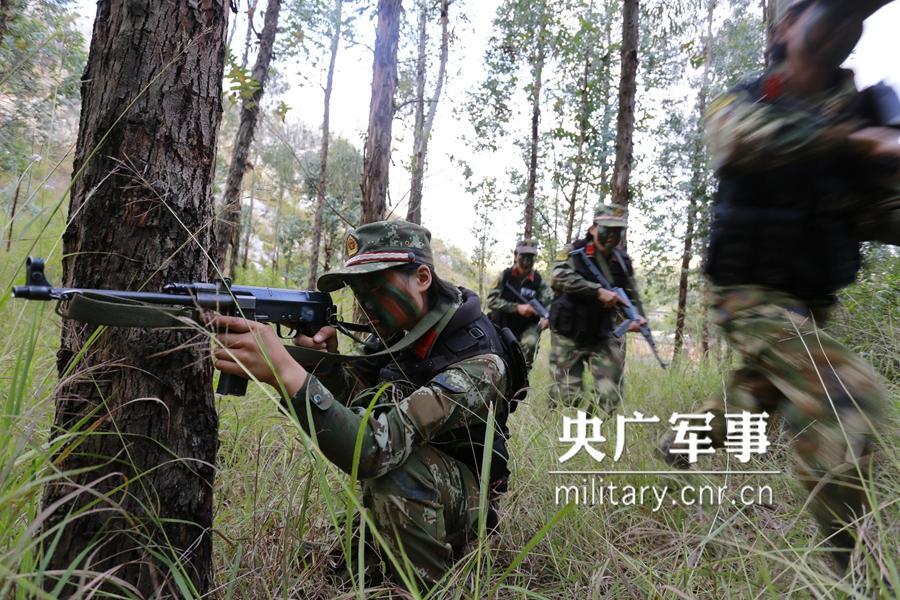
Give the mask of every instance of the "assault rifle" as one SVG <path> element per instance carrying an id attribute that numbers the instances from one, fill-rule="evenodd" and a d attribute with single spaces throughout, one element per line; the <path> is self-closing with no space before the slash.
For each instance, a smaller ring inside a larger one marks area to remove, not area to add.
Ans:
<path id="1" fill-rule="evenodd" d="M 26 262 L 26 285 L 13 287 L 13 297 L 31 300 L 67 302 L 67 311 L 59 314 L 67 318 L 92 324 L 116 327 L 170 327 L 184 325 L 184 318 L 198 320 L 198 310 L 213 310 L 223 314 L 240 315 L 251 320 L 275 324 L 279 337 L 289 339 L 301 333 L 311 336 L 324 325 L 331 325 L 347 334 L 348 330 L 369 331 L 367 326 L 337 321 L 336 308 L 328 293 L 263 287 L 232 285 L 228 279 L 213 282 L 169 283 L 164 285 L 161 292 L 144 292 L 120 290 L 53 287 L 44 276 L 44 259 L 29 257 Z M 222 373 L 218 382 L 217 393 L 227 395 L 245 395 L 248 379 Z"/>
<path id="2" fill-rule="evenodd" d="M 520 301 L 522 303 L 529 304 L 542 319 L 549 319 L 549 312 L 536 297 L 536 291 L 526 288 L 520 290 L 517 289 L 508 282 L 506 282 L 505 287 L 511 291 Z"/>
<path id="3" fill-rule="evenodd" d="M 613 331 L 613 335 L 618 338 L 625 334 L 632 323 L 640 322 L 642 317 L 623 288 L 613 286 L 604 276 L 593 260 L 588 257 L 583 247 L 575 252 L 591 272 L 601 286 L 617 295 L 621 303 L 626 319 Z M 662 368 L 666 370 L 667 366 L 661 358 L 659 354 L 649 326 L 645 323 L 640 326 L 639 330 L 651 349 L 654 355 Z"/>

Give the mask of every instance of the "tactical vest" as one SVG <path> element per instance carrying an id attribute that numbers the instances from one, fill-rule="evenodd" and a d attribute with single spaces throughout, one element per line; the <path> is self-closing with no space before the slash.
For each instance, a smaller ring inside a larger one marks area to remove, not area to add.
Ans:
<path id="1" fill-rule="evenodd" d="M 595 295 L 563 293 L 555 298 L 550 310 L 550 324 L 552 331 L 574 340 L 579 343 L 592 343 L 599 342 L 610 336 L 614 328 L 617 310 L 604 307 Z M 617 247 L 608 263 L 613 279 L 610 283 L 623 287 L 627 287 L 630 265 L 630 259 Z M 595 277 L 579 255 L 570 254 L 570 260 L 576 272 L 590 282 L 597 282 Z M 585 246 L 589 240 L 583 239 L 572 244 L 576 250 Z"/>
<path id="2" fill-rule="evenodd" d="M 477 295 L 470 291 L 463 289 L 463 303 L 438 337 L 426 358 L 422 359 L 407 350 L 380 369 L 378 379 L 382 382 L 392 382 L 407 395 L 430 381 L 438 374 L 454 364 L 471 357 L 483 354 L 497 354 L 507 366 L 509 387 L 506 400 L 499 402 L 495 409 L 495 427 L 493 433 L 493 448 L 490 467 L 492 490 L 496 493 L 505 492 L 509 475 L 507 442 L 509 435 L 507 424 L 508 415 L 515 410 L 519 391 L 527 387 L 527 373 L 521 347 L 509 329 L 500 330 L 482 313 Z M 482 458 L 488 433 L 486 425 L 480 423 L 448 432 L 428 442 L 470 468 L 480 478 Z"/>
<path id="3" fill-rule="evenodd" d="M 537 298 L 542 284 L 542 280 L 539 274 L 535 271 L 533 281 L 526 277 L 512 278 L 512 268 L 508 268 L 503 271 L 501 279 L 501 299 L 518 304 L 523 303 L 517 296 L 505 286 L 509 283 L 514 288 L 520 289 L 520 293 L 527 299 Z M 515 313 L 510 313 L 493 310 L 490 314 L 491 320 L 501 328 L 508 327 L 518 339 L 526 329 L 538 324 L 540 316 L 525 317 Z"/>
<path id="4" fill-rule="evenodd" d="M 750 284 L 777 288 L 807 301 L 831 296 L 839 289 L 853 282 L 860 265 L 858 240 L 854 232 L 853 206 L 850 200 L 854 198 L 855 161 L 847 156 L 834 155 L 816 157 L 782 166 L 768 168 L 765 172 L 733 173 L 724 168 L 719 174 L 720 182 L 713 206 L 710 237 L 704 269 L 714 284 L 725 286 Z M 762 78 L 745 87 L 756 98 L 762 99 Z"/>

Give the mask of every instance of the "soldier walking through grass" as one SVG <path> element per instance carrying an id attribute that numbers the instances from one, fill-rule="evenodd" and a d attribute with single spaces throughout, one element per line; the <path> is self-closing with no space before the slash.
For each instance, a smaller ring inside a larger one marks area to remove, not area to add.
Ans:
<path id="1" fill-rule="evenodd" d="M 811 494 L 808 506 L 835 551 L 834 556 L 842 571 L 848 566 L 855 543 L 854 526 L 868 509 L 866 481 L 870 475 L 874 428 L 885 402 L 885 390 L 869 365 L 822 330 L 837 291 L 853 282 L 860 266 L 859 241 L 864 238 L 857 224 L 871 182 L 897 180 L 900 151 L 896 130 L 873 126 L 863 111 L 851 72 L 838 68 L 860 37 L 862 20 L 881 2 L 843 2 L 783 1 L 770 52 L 773 64 L 762 76 L 730 90 L 712 103 L 705 118 L 711 154 L 719 179 L 705 269 L 712 285 L 714 318 L 742 360 L 724 394 L 701 409 L 713 413 L 711 439 L 715 448 L 723 445 L 726 435 L 723 413 L 780 413 L 791 436 L 796 475 Z M 674 454 L 671 435 L 661 441 L 662 456 L 673 465 L 686 466 L 682 456 Z M 815 42 L 817 29 L 830 22 L 834 27 L 824 41 Z M 844 11 L 840 19 L 827 11 Z"/>
<path id="2" fill-rule="evenodd" d="M 617 339 L 613 335 L 622 299 L 599 282 L 591 267 L 598 268 L 608 283 L 624 289 L 640 313 L 644 313 L 638 294 L 630 258 L 625 251 L 618 246 L 627 223 L 626 208 L 603 205 L 596 212 L 592 225 L 584 237 L 564 249 L 552 271 L 551 287 L 558 294 L 551 307 L 551 364 L 554 370 L 554 384 L 551 394 L 552 401 L 567 406 L 583 406 L 587 397 L 587 411 L 596 407 L 608 413 L 616 409 L 622 398 L 625 352 L 625 335 Z M 583 376 L 585 365 L 589 366 L 593 379 L 593 388 L 586 395 L 583 388 Z M 642 318 L 629 326 L 629 331 L 638 331 L 647 320 Z"/>

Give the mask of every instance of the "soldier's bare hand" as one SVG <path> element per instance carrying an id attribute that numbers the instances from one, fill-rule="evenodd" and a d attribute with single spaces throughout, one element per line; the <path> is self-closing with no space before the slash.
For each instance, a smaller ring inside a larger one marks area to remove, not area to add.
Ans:
<path id="1" fill-rule="evenodd" d="M 529 304 L 518 304 L 516 308 L 516 312 L 521 316 L 525 317 L 529 317 L 536 316 L 536 312 L 534 308 Z"/>
<path id="2" fill-rule="evenodd" d="M 629 332 L 639 332 L 641 327 L 647 324 L 647 320 L 643 317 L 640 317 L 637 321 L 632 321 L 628 329 Z"/>
<path id="3" fill-rule="evenodd" d="M 238 317 L 211 314 L 207 316 L 207 324 L 216 332 L 216 347 L 213 353 L 215 368 L 227 374 L 247 377 L 248 372 L 257 379 L 279 389 L 279 380 L 283 383 L 287 394 L 292 397 L 305 383 L 307 372 L 287 352 L 273 328 L 264 324 Z"/>
<path id="4" fill-rule="evenodd" d="M 597 289 L 597 295 L 599 300 L 603 306 L 607 308 L 611 308 L 622 302 L 618 295 L 611 291 L 603 288 Z"/>
<path id="5" fill-rule="evenodd" d="M 328 326 L 322 326 L 312 337 L 301 334 L 293 338 L 293 344 L 302 347 L 330 352 L 336 352 L 338 345 L 337 331 L 334 327 Z"/>
<path id="6" fill-rule="evenodd" d="M 542 318 L 539 322 L 539 326 L 542 331 L 547 329 L 549 326 L 549 320 L 546 318 Z"/>
<path id="7" fill-rule="evenodd" d="M 852 145 L 858 152 L 872 156 L 888 156 L 900 158 L 900 134 L 896 129 L 885 127 L 867 127 L 850 134 L 848 139 Z"/>

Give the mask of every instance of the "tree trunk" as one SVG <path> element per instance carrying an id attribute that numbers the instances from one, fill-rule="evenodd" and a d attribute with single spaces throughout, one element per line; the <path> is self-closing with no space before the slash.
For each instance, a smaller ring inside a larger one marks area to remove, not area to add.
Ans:
<path id="1" fill-rule="evenodd" d="M 272 269 L 273 273 L 277 275 L 280 255 L 280 231 L 282 207 L 284 198 L 285 188 L 284 184 L 279 184 L 276 207 L 273 230 L 273 236 Z"/>
<path id="2" fill-rule="evenodd" d="M 702 203 L 702 197 L 704 192 L 701 188 L 705 169 L 705 163 L 702 132 L 698 130 L 694 132 L 694 141 L 691 153 L 692 175 L 690 185 L 690 194 L 680 271 L 673 355 L 672 362 L 676 361 L 683 346 L 689 276 L 698 206 Z M 707 6 L 707 28 L 704 52 L 704 68 L 697 102 L 698 128 L 700 127 L 699 119 L 706 111 L 709 82 L 709 75 L 711 59 L 712 27 L 716 0 L 709 0 Z"/>
<path id="3" fill-rule="evenodd" d="M 335 0 L 333 11 L 334 18 L 332 23 L 333 31 L 330 50 L 330 60 L 327 75 L 324 100 L 322 131 L 322 140 L 320 150 L 319 173 L 317 184 L 317 199 L 312 236 L 312 250 L 310 260 L 310 273 L 306 288 L 313 291 L 316 287 L 323 218 L 326 200 L 327 180 L 327 164 L 330 139 L 329 123 L 330 119 L 330 103 L 333 86 L 333 78 L 340 39 L 342 18 L 342 0 Z"/>
<path id="4" fill-rule="evenodd" d="M 253 225 L 255 196 L 256 176 L 257 171 L 254 165 L 252 171 L 249 194 L 250 202 L 247 220 L 247 226 L 244 232 L 244 240 L 242 244 L 242 254 L 241 265 L 244 270 L 248 268 L 249 249 L 250 241 L 253 230 Z M 231 272 L 235 274 L 236 270 L 234 263 L 232 263 Z"/>
<path id="5" fill-rule="evenodd" d="M 378 0 L 378 19 L 374 52 L 372 90 L 368 128 L 364 157 L 362 189 L 361 224 L 384 220 L 386 212 L 394 109 L 394 98 L 397 85 L 397 58 L 401 9 L 401 0 Z"/>
<path id="6" fill-rule="evenodd" d="M 212 371 L 203 340 L 189 330 L 108 329 L 90 342 L 89 352 L 82 353 L 95 328 L 64 319 L 57 365 L 61 381 L 50 438 L 62 446 L 54 458 L 55 478 L 44 489 L 46 573 L 74 568 L 113 575 L 134 587 L 140 597 L 182 597 L 176 578 L 187 577 L 198 596 L 210 590 L 212 562 L 212 499 L 218 423 L 212 393 Z M 211 247 L 212 193 L 216 139 L 220 119 L 226 19 L 223 4 L 216 0 L 164 4 L 156 0 L 100 1 L 82 85 L 82 102 L 68 224 L 63 237 L 63 286 L 158 290 L 166 281 L 204 281 L 212 276 L 212 267 L 204 258 L 204 250 Z M 86 581 L 73 581 L 65 596 Z M 45 577 L 48 590 L 55 584 L 52 577 Z M 114 589 L 107 577 L 103 588 Z"/>
<path id="7" fill-rule="evenodd" d="M 247 166 L 247 160 L 257 124 L 261 100 L 263 95 L 276 36 L 281 0 L 269 0 L 265 16 L 259 51 L 251 76 L 258 86 L 249 97 L 242 101 L 240 122 L 234 145 L 233 152 L 222 201 L 222 213 L 217 230 L 218 250 L 216 255 L 217 263 L 224 270 L 227 252 L 230 246 L 233 256 L 237 256 L 240 242 L 241 185 Z"/>
<path id="8" fill-rule="evenodd" d="M 540 111 L 540 96 L 542 85 L 542 75 L 545 58 L 545 50 L 546 22 L 542 15 L 536 41 L 537 46 L 532 68 L 533 73 L 532 88 L 532 103 L 531 136 L 528 178 L 526 192 L 524 218 L 524 236 L 527 240 L 532 237 L 534 216 L 537 172 Z"/>
<path id="9" fill-rule="evenodd" d="M 766 67 L 770 66 L 770 60 L 769 52 L 774 34 L 776 11 L 776 0 L 761 0 L 761 4 L 764 28 L 766 35 L 766 45 L 764 51 L 764 62 Z"/>
<path id="10" fill-rule="evenodd" d="M 624 0 L 623 19 L 623 31 L 621 51 L 621 67 L 617 123 L 617 132 L 615 144 L 615 160 L 613 172 L 613 183 L 612 204 L 628 207 L 630 195 L 629 182 L 633 157 L 633 133 L 635 117 L 636 79 L 638 64 L 639 20 L 639 0 Z M 623 246 L 625 240 L 623 235 Z"/>
<path id="11" fill-rule="evenodd" d="M 424 56 L 426 40 L 424 22 L 420 20 L 420 38 L 419 42 L 421 77 L 417 69 L 417 100 L 422 99 L 421 103 L 417 105 L 412 178 L 407 221 L 421 223 L 421 209 L 425 169 L 429 139 L 441 94 L 444 81 L 449 48 L 449 33 L 448 22 L 449 0 L 441 0 L 441 21 L 442 31 L 440 55 L 437 77 L 434 94 L 429 103 L 429 108 L 427 116 L 420 125 L 420 107 L 424 109 L 424 94 L 425 72 Z M 423 18 L 425 11 L 425 1 L 422 5 Z M 421 80 L 421 88 L 418 87 Z"/>
<path id="12" fill-rule="evenodd" d="M 589 125 L 588 118 L 588 82 L 592 49 L 585 45 L 584 66 L 580 92 L 581 98 L 581 104 L 579 114 L 579 129 L 578 146 L 575 163 L 575 173 L 571 196 L 569 200 L 569 208 L 567 218 L 567 225 L 566 244 L 572 243 L 574 223 L 579 188 L 583 170 L 584 146 Z"/>
<path id="13" fill-rule="evenodd" d="M 253 22 L 256 9 L 258 4 L 258 0 L 248 0 L 247 17 L 247 28 L 245 36 L 245 41 L 241 64 L 240 66 L 243 71 L 247 66 L 249 53 L 253 32 Z"/>

